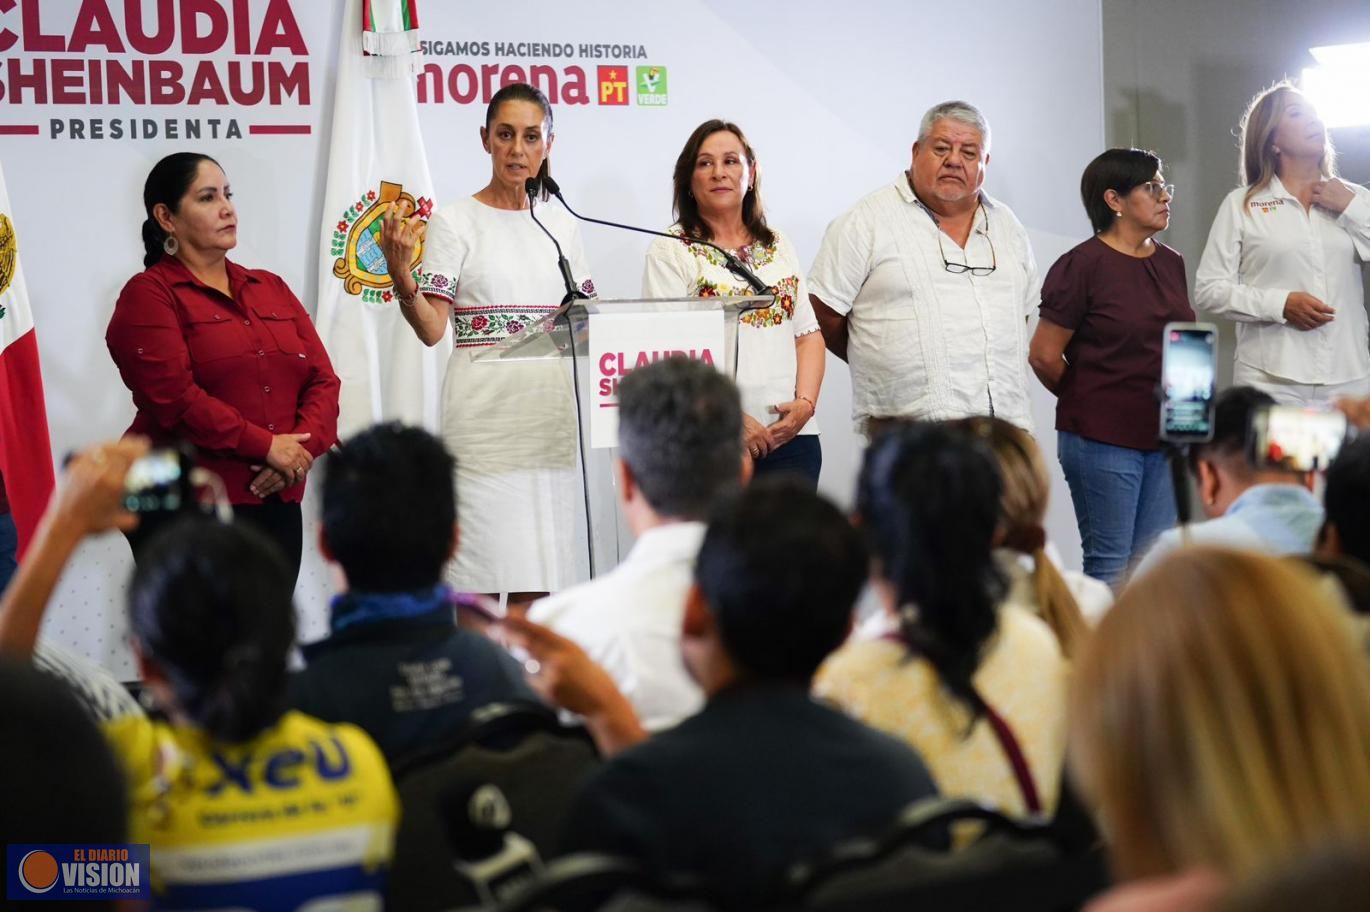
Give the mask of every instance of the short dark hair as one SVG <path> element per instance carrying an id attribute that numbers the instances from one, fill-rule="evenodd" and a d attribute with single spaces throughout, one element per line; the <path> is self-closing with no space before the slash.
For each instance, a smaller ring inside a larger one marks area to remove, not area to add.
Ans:
<path id="1" fill-rule="evenodd" d="M 685 519 L 705 519 L 718 499 L 739 486 L 742 455 L 742 419 L 738 392 L 734 384 L 712 366 L 677 355 L 633 371 L 619 384 L 619 455 L 632 472 L 648 503 L 660 515 Z"/>
<path id="2" fill-rule="evenodd" d="M 276 546 L 259 532 L 240 524 L 225 524 L 206 517 L 187 515 L 166 526 L 152 538 L 136 564 L 128 594 L 131 628 L 143 651 L 161 669 L 185 714 L 214 739 L 232 743 L 245 742 L 276 722 L 285 711 L 287 656 L 294 643 L 295 621 L 292 600 L 294 577 Z"/>
<path id="3" fill-rule="evenodd" d="M 944 686 L 978 716 L 981 709 L 971 682 L 998 622 L 998 606 L 1007 584 L 992 555 L 1000 514 L 1001 483 L 997 459 L 985 443 L 952 426 L 919 422 L 890 428 L 868 448 L 858 482 L 856 511 L 881 575 L 893 585 L 898 599 L 901 635 L 911 649 L 931 662 Z"/>
<path id="4" fill-rule="evenodd" d="M 1197 476 L 1199 460 L 1222 461 L 1233 473 L 1248 474 L 1254 470 L 1248 450 L 1248 443 L 1253 417 L 1261 409 L 1275 404 L 1276 400 L 1266 392 L 1249 386 L 1233 386 L 1219 393 L 1214 402 L 1213 439 L 1192 447 L 1189 455 L 1191 471 Z"/>
<path id="5" fill-rule="evenodd" d="M 843 642 L 849 630 L 853 607 L 867 576 L 867 559 L 860 535 L 837 507 L 797 482 L 785 479 L 767 479 L 751 485 L 719 506 L 712 515 L 697 559 L 694 579 L 717 622 L 720 639 L 730 658 L 751 678 L 805 682 L 811 679 L 821 662 Z"/>
<path id="6" fill-rule="evenodd" d="M 1104 194 L 1111 189 L 1123 197 L 1137 187 L 1154 179 L 1162 168 L 1162 161 L 1155 153 L 1146 150 L 1115 148 L 1103 152 L 1087 165 L 1081 178 L 1081 195 L 1087 215 L 1096 234 L 1105 231 L 1115 222 L 1116 216 L 1104 200 Z"/>
<path id="7" fill-rule="evenodd" d="M 321 519 L 328 548 L 347 575 L 349 588 L 364 592 L 395 592 L 416 590 L 437 585 L 450 552 L 457 512 L 453 475 L 455 462 L 441 441 L 424 429 L 386 422 L 354 435 L 326 457 L 323 468 Z"/>
<path id="8" fill-rule="evenodd" d="M 1342 553 L 1363 563 L 1370 564 L 1370 436 L 1362 436 L 1345 443 L 1327 473 L 1324 494 L 1325 524 L 1336 528 L 1339 537 Z"/>
<path id="9" fill-rule="evenodd" d="M 143 193 L 146 216 L 141 231 L 145 249 L 144 266 L 150 268 L 161 260 L 164 254 L 163 244 L 168 236 L 154 217 L 153 211 L 157 204 L 164 204 L 173 214 L 178 211 L 181 200 L 190 189 L 201 163 L 207 161 L 217 166 L 218 162 L 207 154 L 192 152 L 177 152 L 164 157 L 156 163 L 146 178 Z"/>
<path id="10" fill-rule="evenodd" d="M 675 216 L 685 236 L 713 241 L 711 229 L 703 220 L 692 192 L 692 180 L 700 148 L 709 137 L 718 132 L 731 132 L 741 144 L 753 177 L 752 185 L 743 196 L 742 221 L 754 239 L 767 246 L 774 243 L 774 233 L 767 224 L 762 203 L 759 176 L 755 170 L 756 160 L 754 152 L 740 127 L 733 123 L 719 119 L 712 119 L 701 124 L 692 132 L 678 158 L 673 171 L 673 208 Z"/>
<path id="11" fill-rule="evenodd" d="M 64 681 L 10 657 L 0 656 L 0 744 L 0 782 L 4 783 L 4 813 L 0 815 L 0 843 L 122 843 L 128 838 L 128 809 L 125 780 L 109 744 L 96 723 Z"/>

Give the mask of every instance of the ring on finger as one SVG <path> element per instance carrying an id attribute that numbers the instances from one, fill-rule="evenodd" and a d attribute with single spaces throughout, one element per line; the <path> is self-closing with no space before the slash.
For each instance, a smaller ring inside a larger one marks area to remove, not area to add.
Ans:
<path id="1" fill-rule="evenodd" d="M 540 673 L 541 669 L 541 664 L 538 660 L 531 658 L 524 661 L 523 666 L 526 673 L 534 676 Z"/>

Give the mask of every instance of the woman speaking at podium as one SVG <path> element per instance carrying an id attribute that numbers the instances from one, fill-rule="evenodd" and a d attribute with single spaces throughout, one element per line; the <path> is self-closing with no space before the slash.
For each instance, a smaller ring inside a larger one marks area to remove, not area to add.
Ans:
<path id="1" fill-rule="evenodd" d="M 745 442 L 757 475 L 782 472 L 802 476 L 816 487 L 822 461 L 815 410 L 825 367 L 825 349 L 797 255 L 789 240 L 767 225 L 761 200 L 755 156 L 739 126 L 725 121 L 712 119 L 700 125 L 690 136 L 676 163 L 674 173 L 674 211 L 677 221 L 669 231 L 681 240 L 656 239 L 648 249 L 643 282 L 643 297 L 727 296 L 753 293 L 729 272 L 719 251 L 689 241 L 695 237 L 728 249 L 766 284 L 776 300 L 770 308 L 744 313 L 740 320 L 736 380 L 742 397 Z"/>
<path id="2" fill-rule="evenodd" d="M 502 87 L 491 99 L 479 137 L 493 164 L 489 182 L 479 192 L 438 209 L 425 228 L 417 218 L 404 219 L 393 206 L 382 227 L 381 244 L 403 316 L 425 344 L 437 344 L 451 319 L 454 345 L 444 381 L 441 436 L 457 461 L 455 482 L 462 533 L 456 558 L 448 568 L 448 581 L 459 590 L 508 594 L 511 606 L 525 605 L 545 593 L 566 587 L 584 578 L 585 532 L 580 474 L 577 468 L 576 403 L 563 365 L 557 361 L 475 362 L 474 354 L 513 335 L 555 310 L 565 293 L 554 246 L 530 216 L 526 179 L 545 174 L 554 136 L 552 112 L 546 95 L 530 85 L 518 83 Z M 538 206 L 538 218 L 559 241 L 582 293 L 594 295 L 577 225 L 563 209 Z M 422 263 L 416 278 L 407 269 L 422 238 Z"/>

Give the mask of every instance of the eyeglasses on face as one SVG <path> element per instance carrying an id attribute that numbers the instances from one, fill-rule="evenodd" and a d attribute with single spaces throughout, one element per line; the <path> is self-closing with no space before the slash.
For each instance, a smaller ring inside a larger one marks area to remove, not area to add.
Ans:
<path id="1" fill-rule="evenodd" d="M 1140 185 L 1154 200 L 1158 200 L 1163 196 L 1174 199 L 1176 189 L 1173 183 L 1166 184 L 1153 180 Z"/>

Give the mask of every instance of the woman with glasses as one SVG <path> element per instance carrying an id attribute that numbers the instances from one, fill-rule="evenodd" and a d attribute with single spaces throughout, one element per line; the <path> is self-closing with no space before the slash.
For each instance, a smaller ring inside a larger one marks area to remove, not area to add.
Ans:
<path id="1" fill-rule="evenodd" d="M 755 156 L 740 127 L 719 119 L 702 123 L 690 136 L 676 163 L 673 177 L 676 224 L 669 230 L 681 240 L 657 239 L 648 250 L 643 282 L 644 297 L 721 296 L 751 294 L 751 290 L 732 275 L 718 251 L 689 241 L 695 237 L 729 249 L 768 286 L 776 301 L 768 308 L 743 314 L 739 328 L 737 377 L 744 413 L 744 440 L 757 474 L 780 473 L 798 475 L 816 487 L 823 462 L 814 413 L 824 373 L 826 355 L 798 256 L 790 240 L 766 224 L 759 188 Z"/>
<path id="2" fill-rule="evenodd" d="M 1181 254 L 1153 238 L 1168 226 L 1174 187 L 1163 181 L 1161 160 L 1150 151 L 1111 148 L 1087 165 L 1081 181 L 1083 204 L 1096 234 L 1063 255 L 1049 270 L 1042 289 L 1039 323 L 1029 347 L 1029 363 L 1045 387 L 1057 396 L 1058 455 L 1070 490 L 1080 531 L 1086 574 L 1114 586 L 1160 532 L 1176 524 L 1176 509 L 1165 456 L 1159 449 L 1156 389 L 1160 379 L 1164 325 L 1171 321 L 1193 321 Z"/>
<path id="3" fill-rule="evenodd" d="M 1335 153 L 1324 125 L 1307 98 L 1286 82 L 1257 95 L 1242 122 L 1241 186 L 1231 191 L 1217 212 L 1196 276 L 1195 304 L 1207 314 L 1236 321 L 1234 383 L 1260 388 L 1284 404 L 1302 405 L 1370 394 L 1370 326 L 1365 309 L 1362 264 L 1370 259 L 1370 190 L 1336 178 Z"/>

